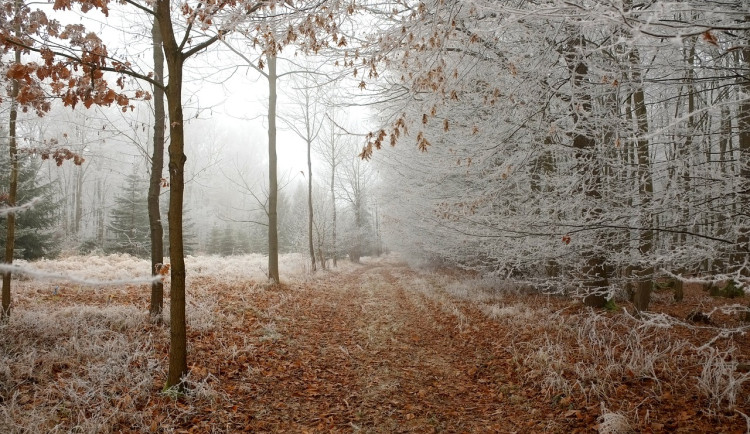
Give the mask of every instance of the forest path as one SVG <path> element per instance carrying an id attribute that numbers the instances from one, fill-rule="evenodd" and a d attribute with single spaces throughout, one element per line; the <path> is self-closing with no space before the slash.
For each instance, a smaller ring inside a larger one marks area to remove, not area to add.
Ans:
<path id="1" fill-rule="evenodd" d="M 407 267 L 396 264 L 362 265 L 353 272 L 334 273 L 312 282 L 283 289 L 264 291 L 247 301 L 243 327 L 197 338 L 197 366 L 207 363 L 209 369 L 197 367 L 198 377 L 207 370 L 219 379 L 216 386 L 222 389 L 223 402 L 189 422 L 232 430 L 294 432 L 569 432 L 571 427 L 557 417 L 550 403 L 539 399 L 540 390 L 524 390 L 514 374 L 516 365 L 503 342 L 517 331 L 505 330 L 474 308 L 432 291 L 429 276 L 417 274 Z M 243 329 L 253 337 L 251 348 L 246 354 L 235 349 L 222 357 L 200 353 L 222 342 L 237 341 Z M 220 303 L 243 309 L 234 295 L 226 291 Z"/>

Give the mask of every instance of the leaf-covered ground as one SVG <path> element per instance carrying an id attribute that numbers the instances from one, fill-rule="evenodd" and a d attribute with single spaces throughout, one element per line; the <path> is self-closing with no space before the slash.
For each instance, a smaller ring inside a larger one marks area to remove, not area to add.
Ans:
<path id="1" fill-rule="evenodd" d="M 280 288 L 204 275 L 191 279 L 188 305 L 190 392 L 182 397 L 161 393 L 168 351 L 168 330 L 148 323 L 143 313 L 149 297 L 144 286 L 92 291 L 62 286 L 56 292 L 28 284 L 10 323 L 2 328 L 1 410 L 0 432 L 387 432 L 747 432 L 750 409 L 747 364 L 750 359 L 750 340 L 741 332 L 719 335 L 715 321 L 731 328 L 743 326 L 730 315 L 713 314 L 711 325 L 683 322 L 686 312 L 722 303 L 693 288 L 679 305 L 657 293 L 654 308 L 669 314 L 639 321 L 623 311 L 593 312 L 568 299 L 498 290 L 496 282 L 415 270 L 395 262 L 377 261 L 289 281 Z"/>

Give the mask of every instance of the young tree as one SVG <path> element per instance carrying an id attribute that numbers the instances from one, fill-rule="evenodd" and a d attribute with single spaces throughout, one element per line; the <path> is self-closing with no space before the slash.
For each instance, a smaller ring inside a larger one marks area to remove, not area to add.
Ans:
<path id="1" fill-rule="evenodd" d="M 111 212 L 111 221 L 109 227 L 109 231 L 113 238 L 110 245 L 110 249 L 138 257 L 145 257 L 151 249 L 151 241 L 149 233 L 149 217 L 147 207 L 146 181 L 139 175 L 137 167 L 125 180 L 125 185 L 119 196 L 115 196 L 115 204 Z"/>
<path id="2" fill-rule="evenodd" d="M 316 150 L 318 154 L 322 157 L 328 167 L 330 173 L 329 184 L 329 199 L 331 210 L 331 253 L 333 267 L 337 266 L 338 253 L 337 248 L 337 209 L 336 204 L 337 196 L 336 191 L 338 171 L 344 156 L 344 149 L 353 147 L 344 145 L 341 143 L 348 139 L 345 131 L 342 133 L 335 119 L 336 111 L 332 110 L 326 115 L 329 121 L 325 139 L 320 141 Z"/>
<path id="3" fill-rule="evenodd" d="M 266 55 L 268 66 L 268 73 L 266 77 L 268 81 L 269 100 L 268 101 L 268 149 L 269 187 L 268 206 L 267 210 L 268 216 L 268 274 L 270 279 L 276 283 L 280 283 L 280 278 L 278 264 L 279 244 L 278 239 L 278 187 L 276 141 L 276 132 L 277 81 L 278 81 L 276 48 L 274 43 L 271 49 L 272 51 Z"/>
<path id="4" fill-rule="evenodd" d="M 370 216 L 367 209 L 370 191 L 376 180 L 376 174 L 371 165 L 357 157 L 356 151 L 349 153 L 349 158 L 343 161 L 339 178 L 339 189 L 343 200 L 349 203 L 352 214 L 352 226 L 347 235 L 349 260 L 358 264 L 361 258 L 366 252 L 365 247 L 369 244 L 370 232 Z"/>
<path id="5" fill-rule="evenodd" d="M 311 71 L 308 75 L 301 71 L 302 77 L 294 80 L 294 93 L 291 97 L 294 107 L 294 113 L 288 118 L 282 117 L 283 122 L 306 144 L 307 172 L 308 246 L 312 272 L 316 271 L 315 246 L 313 233 L 314 219 L 313 190 L 312 155 L 311 151 L 319 136 L 324 123 L 323 112 L 320 102 L 321 98 L 320 86 L 310 74 L 315 73 Z"/>

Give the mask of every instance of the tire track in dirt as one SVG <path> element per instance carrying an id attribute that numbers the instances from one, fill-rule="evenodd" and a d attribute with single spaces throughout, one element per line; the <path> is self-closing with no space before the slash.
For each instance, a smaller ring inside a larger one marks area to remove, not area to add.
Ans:
<path id="1" fill-rule="evenodd" d="M 509 333 L 471 307 L 455 303 L 453 312 L 428 292 L 409 288 L 416 275 L 408 268 L 391 264 L 364 266 L 355 272 L 340 274 L 276 294 L 276 334 L 271 338 L 259 337 L 259 344 L 248 361 L 248 371 L 226 386 L 228 395 L 240 393 L 241 406 L 235 409 L 230 425 L 250 431 L 287 432 L 565 432 L 570 430 L 556 420 L 554 409 L 539 401 L 537 391 L 524 391 L 515 375 L 511 356 L 499 342 Z"/>

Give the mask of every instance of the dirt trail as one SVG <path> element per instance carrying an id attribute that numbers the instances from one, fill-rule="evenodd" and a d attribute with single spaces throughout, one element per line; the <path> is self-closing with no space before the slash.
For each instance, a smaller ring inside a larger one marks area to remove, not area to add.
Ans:
<path id="1" fill-rule="evenodd" d="M 570 432 L 572 426 L 554 409 L 543 404 L 537 397 L 539 391 L 524 391 L 514 373 L 514 363 L 501 342 L 510 332 L 472 308 L 439 299 L 415 288 L 427 284 L 406 267 L 389 265 L 385 266 L 364 266 L 355 273 L 340 274 L 303 287 L 276 291 L 250 303 L 266 303 L 246 318 L 245 330 L 255 330 L 258 344 L 249 354 L 240 354 L 209 368 L 227 400 L 207 414 L 193 419 L 201 425 L 228 430 L 303 432 Z M 205 336 L 195 345 L 200 349 L 200 341 L 209 342 Z"/>
<path id="2" fill-rule="evenodd" d="M 572 299 L 515 291 L 512 285 L 498 293 L 497 282 L 463 277 L 454 273 L 418 271 L 382 258 L 363 265 L 343 264 L 337 271 L 291 276 L 285 285 L 270 287 L 254 280 L 209 273 L 190 277 L 187 300 L 189 392 L 163 391 L 169 348 L 169 329 L 147 319 L 148 290 L 135 285 L 98 291 L 65 286 L 51 291 L 47 284 L 29 285 L 19 302 L 11 329 L 0 341 L 0 431 L 20 434 L 34 431 L 67 432 L 236 433 L 241 432 L 441 433 L 708 432 L 742 434 L 750 431 L 750 352 L 750 335 L 738 315 L 720 310 L 738 301 L 716 299 L 696 287 L 686 286 L 685 300 L 677 304 L 667 292 L 654 293 L 654 314 L 643 321 L 632 317 L 629 303 L 614 311 L 591 311 Z M 723 327 L 682 321 L 692 310 L 713 311 L 711 321 Z"/>

